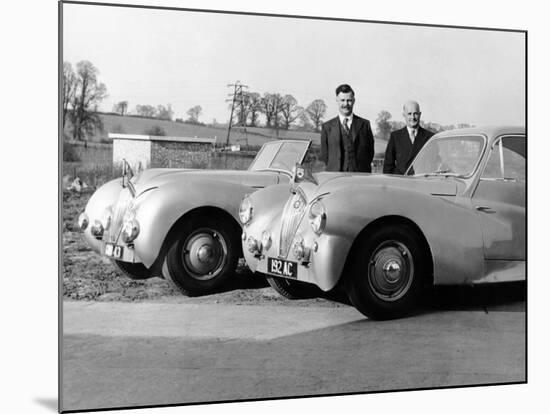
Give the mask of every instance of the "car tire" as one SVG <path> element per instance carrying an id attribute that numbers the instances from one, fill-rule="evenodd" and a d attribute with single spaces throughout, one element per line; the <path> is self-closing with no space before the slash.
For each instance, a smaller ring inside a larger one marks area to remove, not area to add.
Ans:
<path id="1" fill-rule="evenodd" d="M 176 238 L 169 247 L 162 265 L 162 275 L 169 281 L 183 294 L 189 296 L 201 295 L 217 291 L 235 272 L 240 254 L 240 238 L 238 233 L 227 221 L 217 217 L 201 217 L 186 221 L 178 228 Z"/>
<path id="2" fill-rule="evenodd" d="M 152 277 L 150 271 L 146 268 L 144 264 L 140 263 L 130 263 L 117 260 L 112 260 L 113 263 L 118 270 L 124 275 L 134 280 L 143 280 Z"/>
<path id="3" fill-rule="evenodd" d="M 317 297 L 319 292 L 315 285 L 309 284 L 304 282 L 291 280 L 281 277 L 265 276 L 270 286 L 282 296 L 291 299 L 305 299 Z"/>
<path id="4" fill-rule="evenodd" d="M 351 302 L 361 313 L 372 319 L 391 319 L 406 315 L 414 306 L 420 297 L 429 266 L 429 257 L 417 232 L 411 226 L 399 224 L 379 228 L 372 233 L 363 235 L 353 250 L 346 281 L 346 291 Z"/>

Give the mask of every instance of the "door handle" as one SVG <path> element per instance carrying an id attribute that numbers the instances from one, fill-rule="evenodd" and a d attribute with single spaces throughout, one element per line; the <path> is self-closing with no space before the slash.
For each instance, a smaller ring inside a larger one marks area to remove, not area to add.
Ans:
<path id="1" fill-rule="evenodd" d="M 495 213 L 495 211 L 491 208 L 487 206 L 476 206 L 475 209 L 481 212 L 492 214 L 490 213 Z"/>

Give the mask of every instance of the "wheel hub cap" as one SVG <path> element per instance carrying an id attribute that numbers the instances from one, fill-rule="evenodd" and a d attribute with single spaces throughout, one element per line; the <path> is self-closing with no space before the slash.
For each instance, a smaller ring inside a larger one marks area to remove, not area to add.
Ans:
<path id="1" fill-rule="evenodd" d="M 385 301 L 393 301 L 397 300 L 407 293 L 413 281 L 414 269 L 413 258 L 408 249 L 403 243 L 396 241 L 386 241 L 378 246 L 372 254 L 369 264 L 367 277 L 369 285 L 376 296 Z"/>
<path id="2" fill-rule="evenodd" d="M 216 232 L 210 229 L 199 229 L 193 233 L 185 240 L 182 250 L 182 262 L 187 272 L 194 278 L 200 280 L 205 280 L 212 279 L 220 273 L 227 259 L 227 245 L 224 239 Z"/>
<path id="3" fill-rule="evenodd" d="M 202 245 L 198 250 L 197 255 L 198 261 L 205 264 L 207 263 L 211 263 L 214 255 L 214 253 L 211 245 Z"/>
<path id="4" fill-rule="evenodd" d="M 393 283 L 398 282 L 401 276 L 401 266 L 399 262 L 395 260 L 388 260 L 383 266 L 384 277 L 388 283 Z"/>

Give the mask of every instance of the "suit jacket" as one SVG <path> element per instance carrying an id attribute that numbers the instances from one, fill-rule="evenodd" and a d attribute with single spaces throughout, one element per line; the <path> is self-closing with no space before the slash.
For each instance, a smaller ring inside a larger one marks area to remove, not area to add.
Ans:
<path id="1" fill-rule="evenodd" d="M 374 154 L 374 140 L 373 135 L 369 121 L 354 114 L 351 126 L 350 132 L 354 147 L 357 168 L 359 172 L 371 172 L 371 165 Z M 321 159 L 326 165 L 326 171 L 340 171 L 344 155 L 341 149 L 341 140 L 340 121 L 338 116 L 322 124 L 321 137 Z"/>
<path id="2" fill-rule="evenodd" d="M 403 175 L 420 150 L 433 134 L 432 132 L 421 127 L 419 127 L 414 142 L 414 146 L 411 140 L 407 128 L 403 128 L 392 132 L 386 148 L 383 169 L 383 173 L 388 174 L 399 174 Z"/>

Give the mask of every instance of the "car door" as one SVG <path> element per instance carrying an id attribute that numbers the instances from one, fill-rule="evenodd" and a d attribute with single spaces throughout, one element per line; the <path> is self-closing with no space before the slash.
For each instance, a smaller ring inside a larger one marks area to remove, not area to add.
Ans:
<path id="1" fill-rule="evenodd" d="M 472 199 L 473 206 L 476 210 L 481 223 L 484 246 L 484 255 L 486 260 L 505 260 L 524 261 L 526 256 L 525 189 L 526 161 L 526 143 L 525 136 L 518 135 L 500 136 L 493 144 L 483 172 L 480 178 Z"/>

